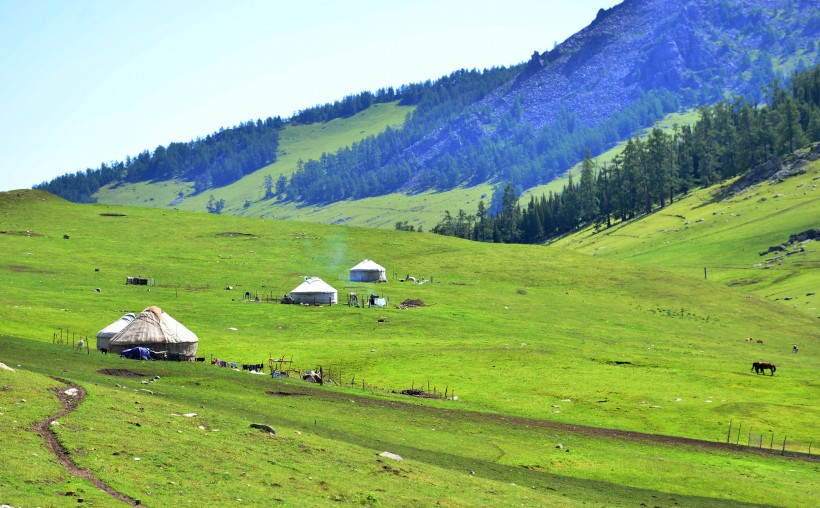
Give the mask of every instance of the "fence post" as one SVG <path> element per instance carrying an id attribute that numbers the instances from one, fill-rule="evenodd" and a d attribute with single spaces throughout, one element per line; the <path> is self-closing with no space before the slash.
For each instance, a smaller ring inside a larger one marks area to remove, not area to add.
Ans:
<path id="1" fill-rule="evenodd" d="M 770 445 L 770 450 L 773 449 L 773 433 L 772 433 Z"/>
<path id="2" fill-rule="evenodd" d="M 732 425 L 732 421 L 731 419 L 728 427 L 727 438 L 727 444 L 731 443 L 730 442 Z"/>
<path id="3" fill-rule="evenodd" d="M 781 455 L 784 455 L 785 453 L 786 440 L 786 436 L 784 436 L 783 446 L 782 448 Z"/>
<path id="4" fill-rule="evenodd" d="M 749 435 L 747 441 L 747 447 L 750 447 L 750 443 L 752 434 L 752 428 L 750 427 L 749 431 Z"/>
<path id="5" fill-rule="evenodd" d="M 736 445 L 739 445 L 740 431 L 742 427 L 742 422 L 740 422 L 738 429 L 738 434 L 736 442 Z"/>

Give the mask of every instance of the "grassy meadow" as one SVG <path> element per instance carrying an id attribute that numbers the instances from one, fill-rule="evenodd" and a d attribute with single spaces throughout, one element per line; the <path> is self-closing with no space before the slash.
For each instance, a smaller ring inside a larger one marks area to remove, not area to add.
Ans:
<path id="1" fill-rule="evenodd" d="M 55 430 L 75 461 L 120 491 L 149 505 L 220 504 L 240 499 L 246 504 L 300 506 L 330 503 L 413 506 L 633 504 L 708 506 L 761 502 L 787 506 L 807 505 L 818 496 L 818 463 L 762 453 L 624 436 L 618 430 L 723 442 L 733 421 L 732 441 L 746 442 L 749 430 L 776 444 L 788 435 L 791 450 L 805 452 L 818 434 L 817 316 L 770 299 L 715 273 L 704 280 L 698 257 L 725 236 L 728 251 L 740 242 L 751 258 L 816 218 L 816 198 L 781 209 L 760 207 L 757 218 L 747 209 L 748 222 L 701 236 L 689 232 L 673 256 L 658 245 L 653 256 L 629 256 L 636 246 L 592 243 L 615 240 L 580 235 L 551 246 L 489 245 L 424 234 L 111 205 L 74 205 L 39 191 L 0 193 L 0 272 L 7 287 L 0 297 L 0 360 L 18 371 L 0 371 L 0 445 L 16 453 L 0 457 L 0 503 L 43 506 L 55 493 L 82 490 L 87 500 L 105 505 L 95 487 L 58 473 L 59 467 L 30 428 L 32 422 L 56 412 L 57 401 L 47 388 L 58 384 L 49 375 L 72 381 L 88 389 L 88 399 Z M 97 353 L 85 354 L 51 342 L 55 331 L 90 337 L 126 312 L 139 310 L 156 304 L 200 336 L 199 355 L 244 363 L 266 362 L 269 357 L 292 356 L 297 369 L 323 368 L 336 383 L 320 387 L 199 364 L 129 361 Z M 388 308 L 306 307 L 242 301 L 244 293 L 279 297 L 313 274 L 338 288 L 340 304 L 351 291 L 388 296 Z M 388 268 L 388 284 L 347 283 L 348 269 L 368 256 Z M 801 288 L 816 282 L 817 271 L 802 263 L 777 277 L 774 269 L 764 271 L 771 289 L 795 279 Z M 456 395 L 458 400 L 419 400 L 392 392 L 426 387 Z M 139 381 L 101 374 L 100 369 L 126 369 L 162 378 L 146 388 Z M 748 369 L 756 359 L 777 364 L 775 376 L 756 375 Z M 269 423 L 280 432 L 274 437 L 247 427 L 252 422 Z M 126 286 L 128 275 L 152 278 L 155 286 Z M 397 309 L 404 299 L 423 299 L 425 307 Z M 403 456 L 402 463 L 375 456 L 385 449 Z M 656 227 L 647 230 L 649 244 L 662 244 Z M 397 282 L 408 275 L 428 280 L 423 284 Z M 786 193 L 762 203 L 779 207 Z M 55 471 L 45 480 L 34 479 L 39 471 Z M 8 457 L 30 457 L 24 466 Z M 680 215 L 712 211 L 696 207 Z"/>

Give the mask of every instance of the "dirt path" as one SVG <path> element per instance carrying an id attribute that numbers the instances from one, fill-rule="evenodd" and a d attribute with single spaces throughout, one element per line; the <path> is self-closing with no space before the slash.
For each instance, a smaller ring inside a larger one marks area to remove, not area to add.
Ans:
<path id="1" fill-rule="evenodd" d="M 69 381 L 54 377 L 54 379 L 68 386 L 53 389 L 53 391 L 61 403 L 62 408 L 60 412 L 37 423 L 32 428 L 46 440 L 46 446 L 52 451 L 62 465 L 75 477 L 86 479 L 114 498 L 127 504 L 137 506 L 143 506 L 140 501 L 116 491 L 101 480 L 95 477 L 91 472 L 76 465 L 71 458 L 68 451 L 61 445 L 51 427 L 51 422 L 63 417 L 75 410 L 84 399 L 86 395 L 85 389 Z M 76 389 L 76 394 L 72 396 L 65 393 L 70 388 Z"/>
<path id="2" fill-rule="evenodd" d="M 527 428 L 533 427 L 563 431 L 594 437 L 602 437 L 676 446 L 695 447 L 743 453 L 769 455 L 781 455 L 780 450 L 750 447 L 721 442 L 716 442 L 690 438 L 580 425 L 523 417 L 435 407 L 417 403 L 381 399 L 344 392 L 327 390 L 306 386 L 282 385 L 277 395 L 281 396 L 285 393 L 296 395 L 309 395 L 314 398 L 336 399 L 353 399 L 359 406 L 374 407 L 389 407 L 410 413 L 431 414 L 454 420 L 471 421 L 488 421 Z M 820 462 L 820 455 L 795 452 L 786 452 L 782 455 L 789 458 L 813 462 Z M 275 392 L 267 392 L 273 396 Z"/>

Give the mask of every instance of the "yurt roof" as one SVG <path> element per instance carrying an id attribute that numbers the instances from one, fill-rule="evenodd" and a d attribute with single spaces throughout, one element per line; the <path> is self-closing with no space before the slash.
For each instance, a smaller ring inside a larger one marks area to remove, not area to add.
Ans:
<path id="1" fill-rule="evenodd" d="M 377 263 L 369 259 L 366 259 L 361 262 L 352 268 L 351 267 L 351 271 L 357 270 L 362 271 L 385 271 L 385 268 Z"/>
<path id="2" fill-rule="evenodd" d="M 124 328 L 136 318 L 135 313 L 127 313 L 114 322 L 110 324 L 98 332 L 97 337 L 99 339 L 111 338 L 121 331 Z"/>
<path id="3" fill-rule="evenodd" d="M 304 282 L 291 291 L 291 293 L 304 294 L 308 294 L 337 293 L 337 290 L 317 277 L 313 277 L 309 278 L 306 278 Z"/>
<path id="4" fill-rule="evenodd" d="M 192 332 L 158 307 L 152 306 L 142 311 L 136 318 L 111 339 L 111 344 L 137 344 L 192 343 L 198 342 L 198 337 Z"/>

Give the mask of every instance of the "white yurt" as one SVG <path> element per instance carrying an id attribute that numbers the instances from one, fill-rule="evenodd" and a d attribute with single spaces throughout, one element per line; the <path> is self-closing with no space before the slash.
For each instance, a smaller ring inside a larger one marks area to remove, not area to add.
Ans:
<path id="1" fill-rule="evenodd" d="M 110 340 L 112 338 L 136 318 L 135 313 L 127 313 L 116 321 L 110 324 L 98 332 L 96 336 L 96 345 L 97 349 L 108 349 Z"/>
<path id="2" fill-rule="evenodd" d="M 350 269 L 350 282 L 387 282 L 386 269 L 377 263 L 369 259 L 366 259 Z"/>
<path id="3" fill-rule="evenodd" d="M 198 338 L 195 334 L 158 307 L 152 306 L 142 311 L 132 322 L 128 324 L 109 341 L 109 351 L 118 354 L 127 349 L 135 347 L 144 347 L 156 351 L 166 351 L 169 359 L 187 360 L 191 361 L 195 359 L 198 347 Z"/>
<path id="4" fill-rule="evenodd" d="M 290 295 L 295 303 L 314 304 L 328 304 L 333 305 L 337 304 L 338 291 L 317 277 L 311 277 L 305 278 L 304 282 L 291 291 Z"/>

